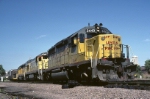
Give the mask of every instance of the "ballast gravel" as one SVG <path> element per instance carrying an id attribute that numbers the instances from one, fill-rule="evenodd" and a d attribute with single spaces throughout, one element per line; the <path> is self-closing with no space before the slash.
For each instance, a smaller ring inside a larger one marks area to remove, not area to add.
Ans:
<path id="1" fill-rule="evenodd" d="M 45 83 L 47 84 L 22 83 L 12 82 L 14 83 L 5 82 L 1 82 L 0 85 L 0 87 L 5 87 L 5 92 L 9 93 L 7 94 L 19 95 L 23 96 L 30 97 L 29 99 L 150 99 L 150 91 L 144 90 L 129 89 L 119 88 L 105 88 L 102 86 L 78 86 L 73 88 L 67 89 L 62 89 L 62 86 L 57 84 L 51 84 Z M 2 95 L 4 98 L 4 94 L 0 93 L 0 99 Z M 5 98 L 8 99 L 12 99 L 10 98 Z"/>

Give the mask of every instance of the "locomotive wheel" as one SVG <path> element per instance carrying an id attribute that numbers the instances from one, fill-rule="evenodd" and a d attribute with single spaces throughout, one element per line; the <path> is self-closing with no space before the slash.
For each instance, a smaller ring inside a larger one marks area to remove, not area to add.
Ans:
<path id="1" fill-rule="evenodd" d="M 34 74 L 34 80 L 37 81 L 38 79 L 37 80 L 37 76 L 38 75 Z"/>
<path id="2" fill-rule="evenodd" d="M 44 82 L 46 79 L 46 74 L 44 72 L 42 76 L 44 77 L 42 77 Z"/>
<path id="3" fill-rule="evenodd" d="M 46 76 L 45 80 L 48 81 L 50 80 L 50 74 L 49 73 L 46 73 L 45 77 Z"/>
<path id="4" fill-rule="evenodd" d="M 123 72 L 123 68 L 120 66 L 119 65 L 118 72 Z"/>
<path id="5" fill-rule="evenodd" d="M 27 74 L 26 79 L 28 82 L 29 80 L 29 76 Z"/>
<path id="6" fill-rule="evenodd" d="M 117 68 L 117 73 L 119 78 L 123 79 L 123 69 L 120 65 L 118 69 Z"/>

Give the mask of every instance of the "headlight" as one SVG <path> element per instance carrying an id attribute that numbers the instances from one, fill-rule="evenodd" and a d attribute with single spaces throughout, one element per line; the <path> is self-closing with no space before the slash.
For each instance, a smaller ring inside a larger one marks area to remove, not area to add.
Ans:
<path id="1" fill-rule="evenodd" d="M 101 40 L 104 41 L 105 39 L 105 37 L 101 37 Z"/>

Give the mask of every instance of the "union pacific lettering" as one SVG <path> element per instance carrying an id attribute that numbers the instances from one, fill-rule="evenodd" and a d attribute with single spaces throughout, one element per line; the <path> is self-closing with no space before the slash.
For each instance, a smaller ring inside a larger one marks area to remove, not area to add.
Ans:
<path id="1" fill-rule="evenodd" d="M 106 44 L 118 44 L 118 42 L 116 41 L 106 41 Z"/>

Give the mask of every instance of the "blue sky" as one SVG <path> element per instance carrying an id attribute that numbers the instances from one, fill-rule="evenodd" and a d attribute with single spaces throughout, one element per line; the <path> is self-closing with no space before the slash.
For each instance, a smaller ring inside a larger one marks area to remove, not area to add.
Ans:
<path id="1" fill-rule="evenodd" d="M 149 12 L 150 8 L 149 3 L 150 5 L 150 0 L 0 0 L 0 64 L 2 64 L 5 70 L 8 70 L 18 68 L 19 65 L 26 62 L 29 58 L 33 58 L 40 53 L 46 51 L 57 42 L 75 32 L 89 23 L 93 25 L 100 22 L 112 32 L 121 36 L 123 43 L 131 46 L 133 55 L 138 55 L 139 65 L 144 65 L 146 59 L 150 59 L 150 14 Z"/>

